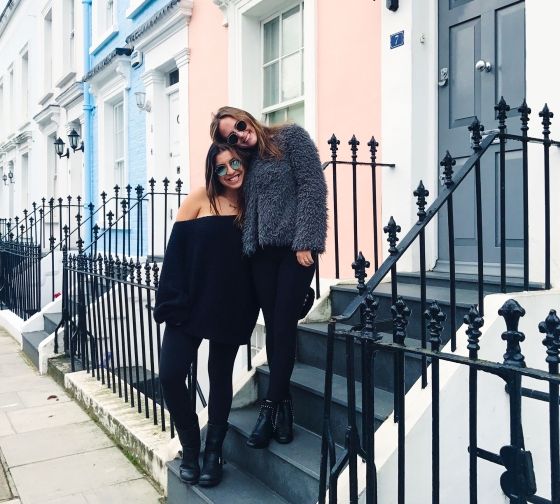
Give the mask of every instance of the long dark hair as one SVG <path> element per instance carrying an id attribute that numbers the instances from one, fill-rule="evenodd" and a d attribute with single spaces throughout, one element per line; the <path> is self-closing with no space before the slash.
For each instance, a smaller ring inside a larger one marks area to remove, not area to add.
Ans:
<path id="1" fill-rule="evenodd" d="M 216 165 L 216 158 L 219 153 L 226 151 L 231 152 L 235 157 L 239 158 L 246 174 L 249 169 L 252 155 L 250 151 L 245 150 L 222 144 L 213 143 L 210 147 L 206 159 L 205 177 L 206 187 L 206 192 L 209 199 L 212 212 L 216 215 L 220 215 L 216 202 L 217 197 L 221 195 L 225 192 L 225 187 L 219 181 L 219 176 L 215 173 Z M 238 213 L 235 221 L 239 226 L 243 222 L 245 211 L 245 203 L 242 187 L 238 192 Z"/>
<path id="2" fill-rule="evenodd" d="M 226 117 L 231 117 L 236 121 L 244 121 L 254 130 L 257 138 L 257 144 L 256 148 L 260 158 L 269 158 L 280 159 L 282 156 L 282 152 L 273 140 L 273 136 L 284 126 L 267 126 L 259 122 L 247 111 L 235 107 L 227 106 L 222 106 L 213 116 L 210 127 L 210 134 L 213 141 L 221 144 L 226 142 L 226 139 L 220 134 L 219 127 L 220 120 Z"/>

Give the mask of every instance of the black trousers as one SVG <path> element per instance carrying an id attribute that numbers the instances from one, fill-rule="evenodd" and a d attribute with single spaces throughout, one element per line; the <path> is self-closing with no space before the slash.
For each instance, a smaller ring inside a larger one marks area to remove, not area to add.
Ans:
<path id="1" fill-rule="evenodd" d="M 266 347 L 268 362 L 270 370 L 270 378 L 267 399 L 274 401 L 279 401 L 289 397 L 289 384 L 294 365 L 296 349 L 297 324 L 304 300 L 315 271 L 315 266 L 306 267 L 301 265 L 297 262 L 296 253 L 288 247 L 264 247 L 256 252 L 252 260 L 252 272 L 259 302 L 265 319 L 266 331 Z"/>
<path id="2" fill-rule="evenodd" d="M 185 335 L 180 327 L 166 326 L 163 339 L 160 357 L 160 377 L 165 403 L 177 427 L 183 429 L 191 425 L 195 418 L 195 407 L 191 402 L 189 392 L 186 385 L 186 378 L 190 367 L 197 355 L 198 349 L 202 340 Z M 234 363 L 239 346 L 220 343 L 210 341 L 209 349 L 208 368 L 210 387 L 208 402 L 209 423 L 217 425 L 223 425 L 227 423 L 232 401 L 232 375 Z"/>

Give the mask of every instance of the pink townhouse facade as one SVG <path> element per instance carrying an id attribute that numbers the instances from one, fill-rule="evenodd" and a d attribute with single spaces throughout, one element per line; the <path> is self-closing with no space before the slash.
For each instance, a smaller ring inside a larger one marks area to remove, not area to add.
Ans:
<path id="1" fill-rule="evenodd" d="M 204 183 L 204 161 L 209 141 L 209 125 L 213 111 L 226 104 L 246 109 L 259 119 L 267 123 L 296 122 L 305 127 L 318 146 L 322 162 L 331 160 L 329 140 L 334 133 L 340 141 L 338 160 L 351 161 L 349 141 L 354 134 L 359 141 L 358 161 L 370 161 L 370 151 L 367 143 L 380 133 L 380 24 L 381 10 L 379 2 L 347 1 L 342 8 L 339 2 L 312 0 L 240 0 L 195 1 L 189 28 L 189 147 L 190 185 L 196 188 Z M 353 218 L 352 165 L 339 165 L 337 169 L 337 198 L 340 277 L 353 275 L 350 266 L 353 260 Z M 357 166 L 357 196 L 358 234 L 366 256 L 373 260 L 372 193 L 371 166 Z M 335 274 L 334 251 L 334 195 L 332 166 L 327 166 L 324 171 L 329 185 L 329 233 L 327 251 L 321 262 L 321 276 L 332 278 Z M 381 167 L 377 167 L 377 183 L 381 182 Z M 380 145 L 377 160 L 382 159 Z M 379 190 L 377 206 L 381 205 Z"/>

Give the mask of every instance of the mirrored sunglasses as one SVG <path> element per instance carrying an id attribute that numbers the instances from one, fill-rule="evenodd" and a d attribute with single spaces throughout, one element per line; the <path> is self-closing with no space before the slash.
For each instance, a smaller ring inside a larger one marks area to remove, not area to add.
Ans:
<path id="1" fill-rule="evenodd" d="M 226 175 L 228 170 L 227 168 L 228 164 L 232 169 L 232 170 L 237 171 L 241 166 L 241 162 L 238 158 L 233 158 L 226 164 L 221 164 L 216 166 L 215 169 L 215 173 L 220 177 L 222 177 Z"/>

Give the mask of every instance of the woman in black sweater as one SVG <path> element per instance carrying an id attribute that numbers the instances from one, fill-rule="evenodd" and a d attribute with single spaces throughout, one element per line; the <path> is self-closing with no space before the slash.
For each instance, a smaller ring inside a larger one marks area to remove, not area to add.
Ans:
<path id="1" fill-rule="evenodd" d="M 165 403 L 173 419 L 182 446 L 183 456 L 180 472 L 181 477 L 186 483 L 212 487 L 220 482 L 222 475 L 222 447 L 232 400 L 232 370 L 239 345 L 247 343 L 255 325 L 258 311 L 248 260 L 243 257 L 240 224 L 243 218 L 244 206 L 242 191 L 248 160 L 247 154 L 232 147 L 211 145 L 206 162 L 206 187 L 197 189 L 187 196 L 180 206 L 165 254 L 154 314 L 155 322 L 166 324 L 162 345 L 160 363 L 160 377 Z M 191 403 L 185 381 L 203 338 L 210 340 L 208 367 L 210 386 L 208 405 L 208 423 L 202 472 L 199 467 L 200 431 L 195 405 Z"/>
<path id="2" fill-rule="evenodd" d="M 248 112 L 232 107 L 221 107 L 214 116 L 211 126 L 211 134 L 214 141 L 223 145 L 233 145 L 253 153 L 253 161 L 244 186 L 246 206 L 243 228 L 243 249 L 245 254 L 251 257 L 251 266 L 259 303 L 263 311 L 266 327 L 266 348 L 271 377 L 266 399 L 262 402 L 258 420 L 247 444 L 255 448 L 265 448 L 273 436 L 279 443 L 290 443 L 293 438 L 293 409 L 289 389 L 295 358 L 297 323 L 314 274 L 317 254 L 324 252 L 327 227 L 326 184 L 316 146 L 304 129 L 296 125 L 269 127 L 260 123 Z"/>

